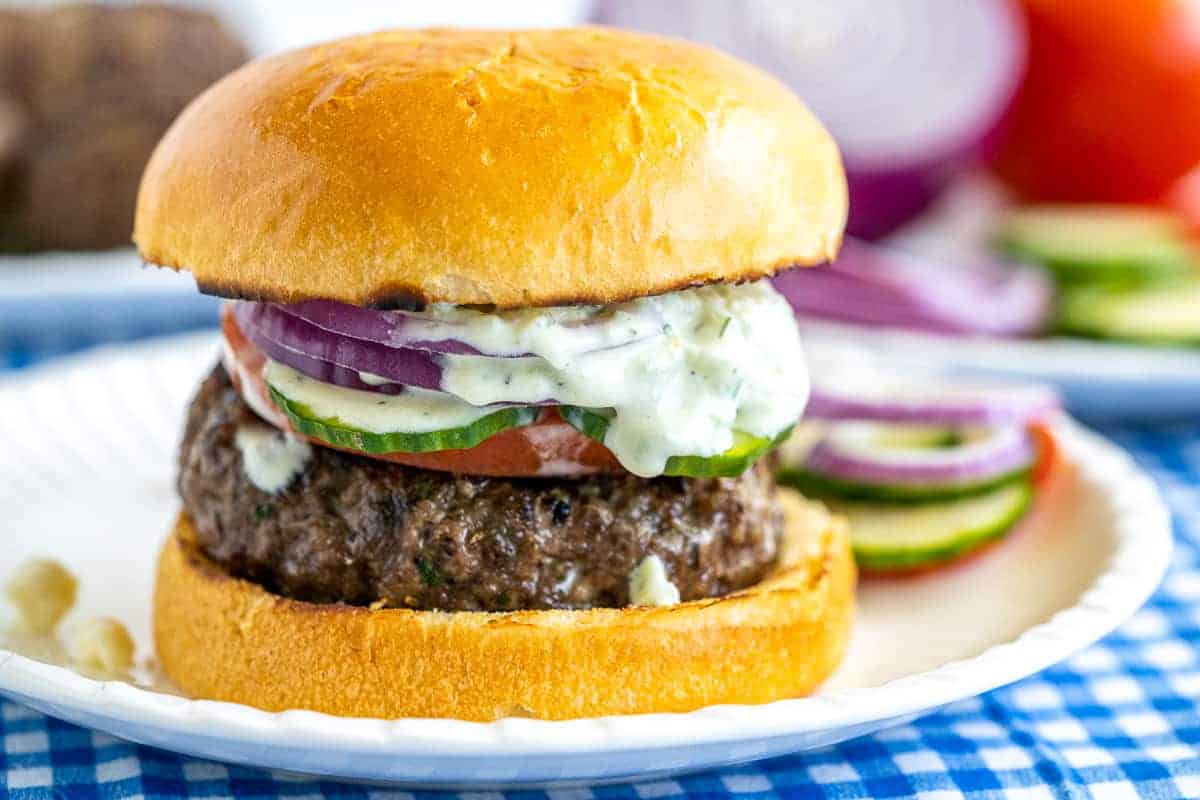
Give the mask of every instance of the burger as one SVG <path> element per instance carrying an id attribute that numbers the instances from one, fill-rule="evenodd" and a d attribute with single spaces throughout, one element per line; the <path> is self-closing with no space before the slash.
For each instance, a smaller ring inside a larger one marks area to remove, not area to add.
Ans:
<path id="1" fill-rule="evenodd" d="M 222 354 L 188 409 L 179 462 L 180 513 L 160 558 L 153 629 L 161 667 L 188 694 L 275 710 L 304 709 L 361 717 L 556 718 L 689 710 L 712 704 L 764 702 L 811 693 L 842 658 L 852 620 L 855 574 L 844 525 L 823 508 L 773 484 L 770 452 L 802 415 L 809 386 L 794 315 L 766 278 L 781 270 L 829 260 L 839 247 L 848 204 L 839 154 L 825 129 L 783 85 L 756 69 L 702 46 L 601 28 L 551 31 L 394 31 L 354 37 L 253 62 L 214 85 L 181 115 L 158 146 L 141 181 L 134 238 L 146 263 L 191 271 L 201 292 L 224 296 Z"/>

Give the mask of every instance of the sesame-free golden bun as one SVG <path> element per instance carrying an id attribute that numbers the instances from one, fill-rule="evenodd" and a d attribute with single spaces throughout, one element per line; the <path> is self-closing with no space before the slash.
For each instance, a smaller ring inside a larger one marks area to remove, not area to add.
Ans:
<path id="1" fill-rule="evenodd" d="M 596 27 L 561 30 L 515 31 L 440 30 L 383 32 L 340 40 L 255 61 L 218 82 L 185 110 L 157 147 L 140 184 L 134 238 L 144 261 L 192 272 L 202 290 L 227 296 L 290 302 L 319 298 L 366 306 L 438 302 L 516 307 L 580 302 L 609 303 L 708 282 L 762 278 L 788 266 L 820 263 L 836 255 L 845 221 L 848 199 L 840 157 L 830 136 L 796 96 L 766 73 L 709 48 L 680 41 Z"/>
<path id="2" fill-rule="evenodd" d="M 154 632 L 160 664 L 180 688 L 196 697 L 242 703 L 272 711 L 307 709 L 356 718 L 444 717 L 483 721 L 516 715 L 550 719 L 651 712 L 683 712 L 709 705 L 762 703 L 811 693 L 841 661 L 850 633 L 856 575 L 844 521 L 787 489 L 779 492 L 787 520 L 785 540 L 776 572 L 756 586 L 723 597 L 668 606 L 576 611 L 438 612 L 312 604 L 279 597 L 253 583 L 232 577 L 197 551 L 189 518 L 182 514 L 161 555 L 154 604 Z"/>

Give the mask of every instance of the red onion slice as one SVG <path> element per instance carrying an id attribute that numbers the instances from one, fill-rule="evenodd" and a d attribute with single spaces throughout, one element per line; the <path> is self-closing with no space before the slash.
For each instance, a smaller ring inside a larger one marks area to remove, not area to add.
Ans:
<path id="1" fill-rule="evenodd" d="M 608 24 L 675 35 L 714 45 L 774 73 L 797 92 L 830 130 L 842 149 L 850 190 L 850 232 L 872 238 L 884 235 L 923 210 L 956 174 L 993 150 L 1023 72 L 1026 44 L 1021 16 L 1010 0 L 676 0 L 668 3 L 643 0 L 599 0 L 596 18 Z"/>
<path id="2" fill-rule="evenodd" d="M 335 334 L 280 311 L 278 307 L 262 303 L 238 302 L 233 307 L 234 318 L 247 338 L 271 356 L 317 379 L 333 378 L 326 382 L 383 392 L 385 384 L 371 385 L 361 380 L 358 373 L 368 373 L 402 384 L 437 390 L 441 382 L 441 368 L 434 356 L 425 351 L 391 348 L 375 343 Z M 321 376 L 308 370 L 324 370 Z M 341 368 L 336 371 L 318 364 Z"/>
<path id="3" fill-rule="evenodd" d="M 366 309 L 326 300 L 317 300 L 295 304 L 272 306 L 278 311 L 305 321 L 326 331 L 348 337 L 391 347 L 454 354 L 479 355 L 480 351 L 465 343 L 449 338 L 438 340 L 420 339 L 404 333 L 408 318 L 404 312 Z M 446 330 L 447 337 L 452 336 L 453 330 Z"/>
<path id="4" fill-rule="evenodd" d="M 342 387 L 391 395 L 403 392 L 405 387 L 399 383 L 370 384 L 363 381 L 358 372 L 308 355 L 283 346 L 256 332 L 247 336 L 254 345 L 269 358 L 292 368 L 318 381 Z"/>
<path id="5" fill-rule="evenodd" d="M 949 264 L 848 238 L 837 261 L 821 267 L 794 270 L 775 277 L 774 284 L 799 314 L 876 326 L 898 327 L 937 333 L 1006 336 L 1028 336 L 1043 330 L 1051 313 L 1054 287 L 1040 270 L 1006 263 Z"/>
<path id="6" fill-rule="evenodd" d="M 332 333 L 393 348 L 453 355 L 483 355 L 496 358 L 514 358 L 531 356 L 526 352 L 483 351 L 465 341 L 469 336 L 461 321 L 442 319 L 432 313 L 366 309 L 330 301 L 318 300 L 289 305 L 273 305 L 275 310 Z M 662 334 L 662 319 L 653 306 L 644 306 L 634 310 L 626 307 L 624 311 L 644 317 L 631 333 L 608 336 L 595 336 L 595 326 L 606 324 L 611 307 L 572 307 L 572 318 L 560 320 L 558 324 L 563 336 L 574 336 L 578 354 L 609 349 L 639 342 Z M 615 330 L 624 331 L 624 325 Z"/>
<path id="7" fill-rule="evenodd" d="M 803 467 L 810 472 L 843 481 L 901 488 L 947 487 L 987 482 L 1031 467 L 1036 456 L 1033 445 L 1024 429 L 1016 426 L 980 429 L 972 432 L 973 438 L 964 444 L 946 448 L 904 447 L 880 444 L 891 426 L 867 422 L 848 422 L 834 425 L 809 453 Z"/>
<path id="8" fill-rule="evenodd" d="M 886 376 L 872 371 L 859 375 L 850 370 L 814 369 L 812 390 L 805 414 L 806 419 L 831 420 L 856 420 L 950 426 L 977 425 L 1008 425 L 1021 426 L 1045 417 L 1061 409 L 1059 397 L 1052 388 L 1035 384 L 1019 385 L 994 382 L 944 381 L 925 375 L 914 381 L 910 376 Z"/>

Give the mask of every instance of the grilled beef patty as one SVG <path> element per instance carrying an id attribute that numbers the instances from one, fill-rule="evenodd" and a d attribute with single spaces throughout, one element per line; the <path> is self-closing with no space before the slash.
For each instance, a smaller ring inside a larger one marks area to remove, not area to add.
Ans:
<path id="1" fill-rule="evenodd" d="M 264 425 L 245 403 L 220 365 L 204 381 L 189 411 L 181 454 L 178 487 L 204 553 L 235 575 L 252 580 L 281 595 L 312 602 L 473 611 L 627 606 L 629 602 L 628 573 L 648 555 L 659 555 L 684 600 L 717 596 L 760 582 L 774 562 L 783 519 L 773 501 L 773 481 L 763 462 L 738 478 L 716 479 L 592 476 L 580 480 L 484 478 L 410 468 L 315 446 L 303 471 L 285 489 L 273 495 L 258 489 L 247 476 L 234 438 L 239 427 Z"/>

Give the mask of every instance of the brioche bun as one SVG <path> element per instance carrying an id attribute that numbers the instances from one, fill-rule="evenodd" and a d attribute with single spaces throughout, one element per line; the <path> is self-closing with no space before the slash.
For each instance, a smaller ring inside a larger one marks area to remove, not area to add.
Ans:
<path id="1" fill-rule="evenodd" d="M 161 141 L 145 172 L 138 201 L 134 239 L 146 262 L 191 271 L 202 290 L 227 296 L 288 302 L 319 298 L 359 305 L 441 302 L 509 307 L 615 302 L 707 282 L 756 279 L 790 266 L 818 263 L 835 256 L 848 208 L 845 181 L 836 145 L 817 120 L 787 88 L 764 72 L 697 44 L 602 28 L 549 31 L 391 31 L 349 38 L 253 62 L 222 80 L 191 104 Z"/>
<path id="2" fill-rule="evenodd" d="M 787 519 L 787 536 L 776 572 L 757 586 L 724 597 L 664 607 L 499 613 L 450 613 L 313 604 L 281 598 L 252 583 L 231 577 L 196 550 L 190 520 L 182 514 L 161 555 L 155 599 L 154 633 L 161 665 L 180 688 L 197 697 L 243 703 L 271 711 L 301 708 L 350 717 L 447 717 L 483 721 L 515 715 L 552 719 L 651 712 L 682 712 L 713 704 L 766 702 L 810 693 L 842 659 L 850 631 L 856 574 L 843 521 L 786 489 L 779 491 Z"/>

